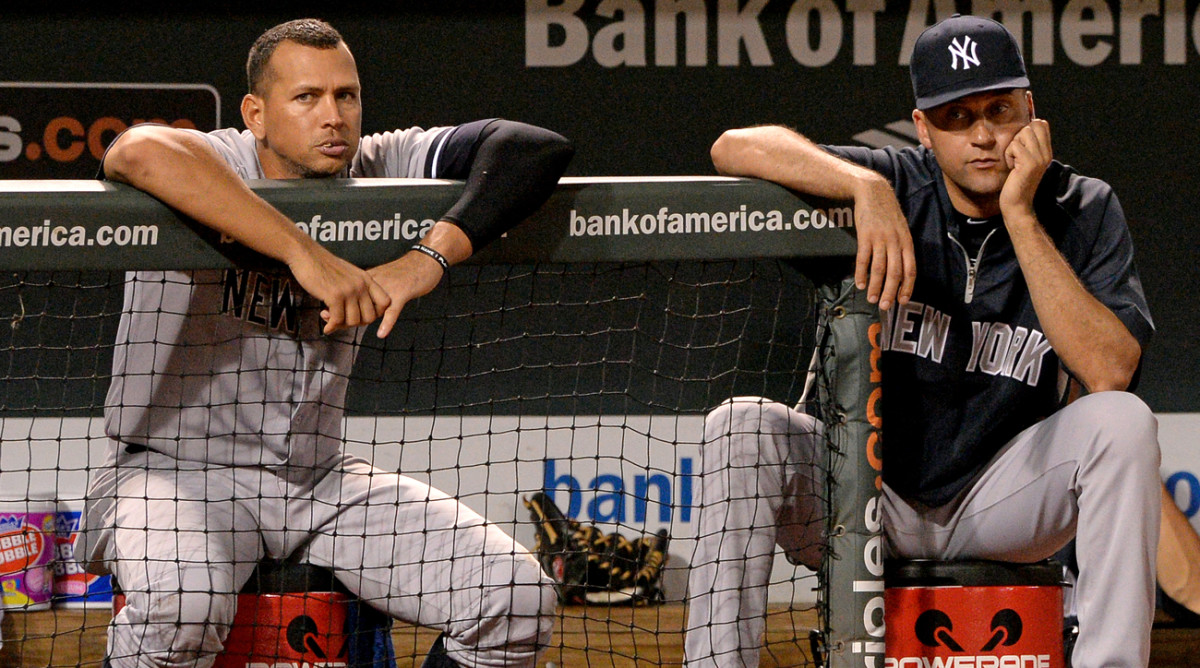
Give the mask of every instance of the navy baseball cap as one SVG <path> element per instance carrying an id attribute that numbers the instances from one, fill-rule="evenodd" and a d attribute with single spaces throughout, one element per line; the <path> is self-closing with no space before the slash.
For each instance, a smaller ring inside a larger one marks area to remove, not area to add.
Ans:
<path id="1" fill-rule="evenodd" d="M 1016 39 L 1002 24 L 987 18 L 955 15 L 927 29 L 917 38 L 912 55 L 910 72 L 917 108 L 925 110 L 974 93 L 992 90 L 1030 87 L 1026 69 Z"/>

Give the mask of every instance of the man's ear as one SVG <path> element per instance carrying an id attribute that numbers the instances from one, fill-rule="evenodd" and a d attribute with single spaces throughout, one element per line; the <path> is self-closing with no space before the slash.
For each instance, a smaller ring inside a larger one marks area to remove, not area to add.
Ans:
<path id="1" fill-rule="evenodd" d="M 927 122 L 924 112 L 918 109 L 914 109 L 912 113 L 913 122 L 917 129 L 918 137 L 922 145 L 926 148 L 932 150 L 928 129 Z"/>
<path id="2" fill-rule="evenodd" d="M 265 129 L 263 121 L 263 100 L 259 97 L 251 93 L 247 93 L 243 98 L 241 105 L 241 112 L 244 124 L 252 133 L 257 139 L 262 140 L 265 136 Z"/>
<path id="3" fill-rule="evenodd" d="M 1029 116 L 1030 120 L 1037 118 L 1035 108 L 1032 91 L 1026 89 L 1025 96 L 1029 110 Z"/>

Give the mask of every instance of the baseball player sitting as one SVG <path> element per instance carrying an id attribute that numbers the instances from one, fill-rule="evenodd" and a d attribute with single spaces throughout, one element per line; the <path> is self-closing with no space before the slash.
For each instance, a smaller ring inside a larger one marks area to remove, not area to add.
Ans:
<path id="1" fill-rule="evenodd" d="M 533 666 L 551 631 L 556 591 L 534 557 L 497 527 L 444 493 L 341 452 L 341 428 L 347 385 L 364 325 L 379 321 L 378 336 L 388 336 L 406 302 L 432 291 L 449 265 L 461 261 L 534 211 L 550 195 L 574 152 L 566 140 L 548 130 L 496 119 L 425 130 L 418 127 L 361 137 L 362 108 L 356 62 L 339 32 L 324 22 L 306 19 L 282 24 L 265 32 L 251 48 L 247 65 L 249 91 L 240 105 L 247 130 L 225 129 L 207 133 L 148 125 L 133 127 L 114 141 L 102 163 L 103 176 L 143 190 L 188 216 L 285 265 L 286 271 L 142 271 L 128 274 L 104 422 L 111 444 L 106 465 L 92 472 L 87 513 L 89 554 L 96 567 L 111 569 L 127 595 L 127 604 L 110 625 L 108 655 L 112 666 L 207 666 L 213 663 L 233 619 L 237 593 L 261 559 L 292 557 L 330 570 L 355 595 L 395 618 L 443 630 L 425 666 Z M 465 192 L 414 248 L 389 263 L 364 271 L 329 253 L 249 189 L 244 179 L 435 177 L 466 180 Z"/>
<path id="2" fill-rule="evenodd" d="M 1147 406 L 1127 391 L 1153 327 L 1134 266 L 1131 240 L 1120 205 L 1110 186 L 1053 159 L 1050 125 L 1037 117 L 1025 67 L 1014 37 L 997 21 L 958 15 L 927 29 L 915 44 L 911 65 L 919 148 L 819 147 L 788 128 L 758 127 L 727 131 L 711 147 L 715 166 L 722 174 L 763 178 L 810 195 L 854 201 L 858 243 L 855 281 L 882 310 L 883 419 L 886 447 L 881 505 L 887 555 L 894 557 L 1034 562 L 1048 558 L 1076 537 L 1080 570 L 1075 593 L 1080 629 L 1073 660 L 1076 668 L 1147 666 L 1155 599 L 1154 558 L 1159 528 L 1159 457 L 1156 422 Z M 764 398 L 734 398 L 709 414 L 702 453 L 702 492 L 697 551 L 690 574 L 687 666 L 755 666 L 758 662 L 771 557 L 777 541 L 796 562 L 815 566 L 821 557 L 821 511 L 810 494 L 820 483 L 817 424 L 811 417 Z M 1060 370 L 1087 390 L 1088 394 L 1063 407 Z"/>

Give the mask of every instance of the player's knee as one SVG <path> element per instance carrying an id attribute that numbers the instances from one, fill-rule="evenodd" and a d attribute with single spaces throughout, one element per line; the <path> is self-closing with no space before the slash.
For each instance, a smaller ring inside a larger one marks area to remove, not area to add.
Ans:
<path id="1" fill-rule="evenodd" d="M 552 582 L 548 578 L 538 586 L 539 600 L 536 634 L 534 640 L 535 646 L 539 649 L 549 646 L 552 639 L 554 620 L 557 613 L 558 599 L 557 591 Z"/>
<path id="2" fill-rule="evenodd" d="M 809 416 L 795 411 L 780 403 L 758 397 L 737 397 L 724 401 L 706 416 L 702 457 L 709 462 L 718 462 L 717 470 L 725 464 L 751 466 L 761 463 L 775 463 L 786 460 L 795 438 L 813 435 L 818 430 L 816 420 Z"/>
<path id="3" fill-rule="evenodd" d="M 725 401 L 712 410 L 705 418 L 705 445 L 733 440 L 734 444 L 751 441 L 747 436 L 758 436 L 774 428 L 784 414 L 783 406 L 765 399 L 754 397 L 737 397 Z"/>
<path id="4" fill-rule="evenodd" d="M 147 657 L 154 657 L 162 665 L 188 665 L 204 658 L 214 656 L 221 651 L 235 612 L 236 597 L 232 595 L 220 595 L 207 592 L 173 592 L 151 596 L 146 621 L 148 633 L 144 643 L 153 644 L 156 638 L 161 641 L 157 651 L 152 647 L 145 647 Z"/>
<path id="5" fill-rule="evenodd" d="M 483 622 L 483 635 L 505 639 L 502 646 L 505 653 L 510 655 L 523 654 L 535 656 L 551 644 L 557 604 L 557 593 L 550 583 L 524 590 L 514 590 L 514 604 L 506 619 Z"/>
<path id="6" fill-rule="evenodd" d="M 554 583 L 544 572 L 532 557 L 529 561 L 535 568 L 522 568 L 514 580 L 509 615 L 508 630 L 507 634 L 513 643 L 528 644 L 543 647 L 550 643 L 554 618 L 557 611 L 558 598 Z"/>
<path id="7" fill-rule="evenodd" d="M 502 562 L 493 564 L 494 577 L 487 579 L 495 584 L 486 587 L 480 609 L 484 614 L 451 626 L 451 634 L 459 642 L 472 648 L 475 654 L 489 656 L 497 662 L 507 665 L 531 665 L 538 652 L 550 644 L 557 605 L 557 595 L 552 581 L 533 558 L 524 559 L 518 554 L 511 566 Z M 508 577 L 500 578 L 502 569 Z"/>
<path id="8" fill-rule="evenodd" d="M 724 401 L 711 411 L 706 418 L 707 431 L 718 433 L 736 433 L 774 421 L 779 413 L 776 407 L 783 408 L 782 404 L 760 397 L 734 397 Z"/>
<path id="9" fill-rule="evenodd" d="M 1121 466 L 1131 471 L 1142 469 L 1157 471 L 1160 458 L 1157 435 L 1157 421 L 1149 407 L 1139 397 L 1127 392 L 1108 391 L 1089 395 L 1076 401 L 1081 418 L 1096 431 L 1096 440 L 1106 458 L 1119 460 Z"/>
<path id="10" fill-rule="evenodd" d="M 517 555 L 508 597 L 508 616 L 514 619 L 537 620 L 539 628 L 542 622 L 552 623 L 552 619 L 556 612 L 557 596 L 553 581 L 543 570 L 537 560 L 530 555 Z M 536 637 L 539 631 L 531 631 L 529 637 Z M 495 595 L 506 596 L 502 591 L 497 591 Z"/>

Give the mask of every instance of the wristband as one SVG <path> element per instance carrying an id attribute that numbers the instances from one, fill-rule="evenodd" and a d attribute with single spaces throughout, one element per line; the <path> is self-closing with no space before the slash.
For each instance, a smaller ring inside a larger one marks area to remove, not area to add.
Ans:
<path id="1" fill-rule="evenodd" d="M 432 248 L 419 243 L 412 245 L 410 250 L 417 251 L 422 253 L 435 260 L 442 268 L 444 272 L 448 272 L 450 265 L 446 258 L 436 250 Z"/>

